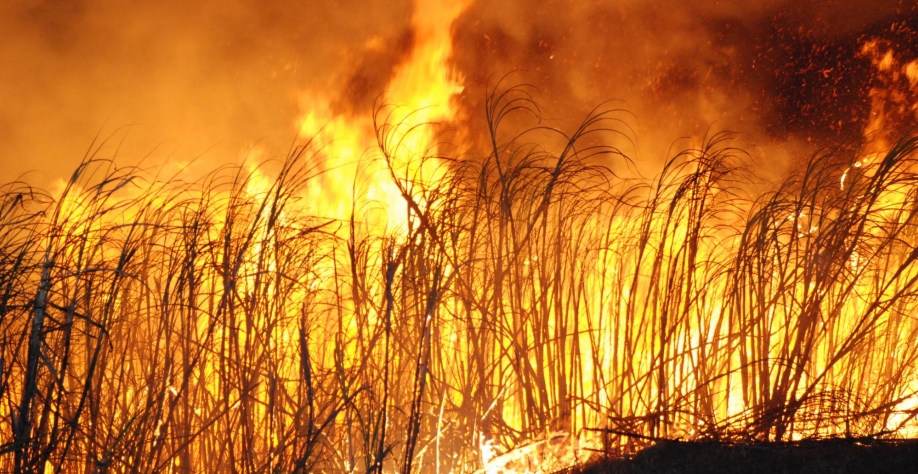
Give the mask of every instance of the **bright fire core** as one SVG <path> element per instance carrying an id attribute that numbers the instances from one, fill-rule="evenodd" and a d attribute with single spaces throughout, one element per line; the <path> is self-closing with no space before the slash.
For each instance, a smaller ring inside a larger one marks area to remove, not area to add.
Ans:
<path id="1" fill-rule="evenodd" d="M 495 80 L 484 105 L 485 138 L 455 127 L 465 78 L 451 66 L 453 25 L 469 5 L 417 1 L 412 19 L 411 49 L 390 78 L 372 116 L 342 113 L 332 99 L 303 93 L 297 129 L 303 141 L 280 163 L 220 169 L 188 184 L 91 157 L 49 194 L 17 182 L 2 187 L 0 210 L 0 470 L 26 472 L 549 472 L 584 461 L 594 453 L 631 454 L 655 439 L 789 440 L 841 436 L 914 437 L 918 426 L 918 139 L 891 125 L 917 119 L 918 61 L 908 61 L 886 39 L 865 37 L 858 52 L 872 67 L 869 120 L 863 123 L 858 152 L 819 152 L 767 191 L 728 134 L 715 134 L 668 160 L 652 178 L 644 178 L 613 143 L 628 132 L 620 110 L 594 109 L 582 123 L 556 128 L 536 103 L 534 88 Z M 367 51 L 388 47 L 373 39 Z"/>

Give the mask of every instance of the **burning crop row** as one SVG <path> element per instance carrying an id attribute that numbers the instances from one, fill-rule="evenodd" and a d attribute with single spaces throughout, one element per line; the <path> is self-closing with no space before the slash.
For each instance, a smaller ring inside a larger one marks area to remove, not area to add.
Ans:
<path id="1" fill-rule="evenodd" d="M 539 111 L 522 89 L 511 89 L 491 96 L 487 111 L 493 141 L 490 155 L 479 158 L 443 156 L 433 144 L 423 153 L 405 153 L 403 147 L 420 128 L 379 122 L 377 153 L 387 180 L 399 195 L 386 211 L 406 218 L 388 230 L 368 220 L 373 204 L 359 199 L 345 219 L 322 218 L 305 198 L 324 172 L 314 166 L 326 151 L 309 143 L 292 151 L 272 179 L 259 170 L 223 168 L 194 183 L 163 179 L 95 157 L 86 159 L 63 190 L 52 195 L 19 183 L 6 184 L 0 197 L 0 470 L 23 472 L 382 472 L 468 472 L 483 467 L 520 471 L 550 468 L 550 455 L 570 463 L 589 454 L 584 448 L 629 452 L 647 438 L 778 440 L 848 435 L 910 436 L 915 428 L 918 285 L 918 210 L 916 203 L 918 140 L 908 135 L 886 153 L 852 157 L 822 152 L 769 194 L 752 195 L 753 177 L 723 134 L 677 156 L 652 180 L 625 179 L 597 164 L 596 155 L 628 159 L 603 143 L 603 135 L 617 133 L 614 111 L 597 111 L 570 135 L 543 126 L 506 131 L 511 116 Z M 493 455 L 541 439 L 515 458 Z"/>

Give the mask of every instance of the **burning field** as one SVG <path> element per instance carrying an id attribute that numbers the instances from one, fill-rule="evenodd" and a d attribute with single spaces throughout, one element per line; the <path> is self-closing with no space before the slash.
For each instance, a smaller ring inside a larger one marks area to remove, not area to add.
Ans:
<path id="1" fill-rule="evenodd" d="M 874 464 L 876 456 L 909 467 L 918 433 L 918 134 L 918 12 L 911 4 L 773 0 L 745 7 L 639 0 L 566 6 L 547 1 L 477 2 L 230 2 L 219 9 L 165 1 L 159 9 L 137 11 L 105 0 L 82 0 L 69 7 L 54 1 L 16 1 L 4 7 L 0 115 L 0 261 L 0 473 L 121 472 L 536 473 L 568 469 L 601 454 L 608 472 L 639 472 L 619 463 L 631 460 L 657 472 L 676 472 L 670 460 L 703 456 L 728 468 L 742 458 L 762 467 L 779 458 L 798 467 L 833 459 Z M 104 128 L 120 120 L 167 123 L 135 132 Z M 183 144 L 158 156 L 154 141 Z M 293 144 L 277 149 L 278 134 Z"/>

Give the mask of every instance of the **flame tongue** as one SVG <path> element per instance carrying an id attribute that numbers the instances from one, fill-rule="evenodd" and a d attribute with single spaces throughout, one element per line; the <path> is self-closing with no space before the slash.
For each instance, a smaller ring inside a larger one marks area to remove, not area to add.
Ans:
<path id="1" fill-rule="evenodd" d="M 418 41 L 413 53 L 405 64 L 399 68 L 388 89 L 391 101 L 402 106 L 408 111 L 420 111 L 411 114 L 413 118 L 404 118 L 418 124 L 452 119 L 454 112 L 449 102 L 453 95 L 463 91 L 459 80 L 451 74 L 447 62 L 451 54 L 451 43 L 450 26 L 466 7 L 466 2 L 458 2 L 445 6 L 429 0 L 418 0 L 412 21 Z"/>
<path id="2" fill-rule="evenodd" d="M 364 156 L 364 152 L 377 144 L 371 110 L 361 111 L 351 117 L 334 113 L 327 98 L 304 95 L 302 102 L 305 111 L 299 120 L 300 135 L 314 139 L 323 150 L 325 176 L 316 181 L 321 185 L 312 189 L 315 212 L 333 218 L 346 220 L 355 208 L 354 197 L 361 197 L 378 204 L 382 212 L 373 217 L 367 216 L 366 223 L 371 227 L 396 228 L 404 225 L 407 219 L 402 191 L 392 180 L 387 168 L 394 174 L 416 182 L 431 182 L 436 176 L 436 162 L 417 158 L 430 155 L 435 123 L 451 121 L 456 113 L 450 99 L 462 91 L 461 79 L 452 74 L 448 62 L 451 52 L 450 26 L 466 7 L 466 2 L 442 2 L 417 0 L 412 20 L 415 39 L 413 50 L 397 68 L 388 86 L 384 104 L 389 105 L 382 111 L 386 123 L 393 124 L 385 138 L 389 153 L 388 162 Z M 359 183 L 357 189 L 350 183 Z"/>

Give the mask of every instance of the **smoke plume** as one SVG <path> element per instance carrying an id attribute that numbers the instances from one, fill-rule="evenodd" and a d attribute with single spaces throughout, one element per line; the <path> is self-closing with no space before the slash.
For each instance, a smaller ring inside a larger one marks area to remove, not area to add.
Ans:
<path id="1" fill-rule="evenodd" d="M 120 145 L 122 159 L 137 161 L 150 154 L 187 160 L 232 161 L 258 145 L 281 154 L 294 138 L 303 93 L 326 98 L 334 114 L 367 115 L 416 44 L 411 18 L 415 5 L 410 1 L 262 1 L 244 0 L 210 3 L 176 1 L 122 2 L 111 0 L 13 0 L 0 7 L 0 175 L 9 180 L 33 169 L 50 178 L 66 175 L 98 135 Z M 473 2 L 449 28 L 453 38 L 451 63 L 465 90 L 455 100 L 463 111 L 456 124 L 474 134 L 482 133 L 484 100 L 489 88 L 507 74 L 506 84 L 530 83 L 559 126 L 572 125 L 604 100 L 631 113 L 625 121 L 634 129 L 634 155 L 652 162 L 663 159 L 671 148 L 692 145 L 712 130 L 736 131 L 746 148 L 766 162 L 785 164 L 792 157 L 825 146 L 850 146 L 859 139 L 871 110 L 870 88 L 879 84 L 869 57 L 861 52 L 865 40 L 879 37 L 894 45 L 903 62 L 916 58 L 916 8 L 903 0 L 869 2 L 830 0 L 735 2 L 636 0 L 565 2 L 546 0 Z M 913 115 L 904 113 L 898 126 L 903 128 Z"/>

